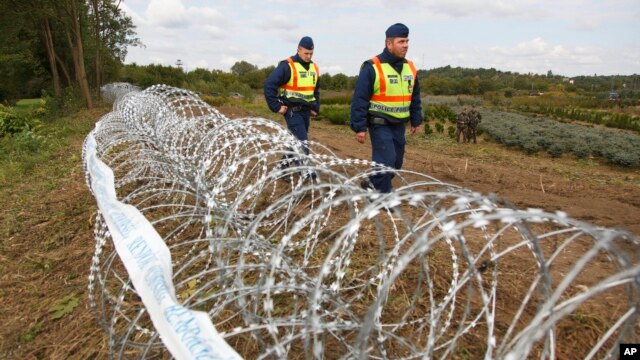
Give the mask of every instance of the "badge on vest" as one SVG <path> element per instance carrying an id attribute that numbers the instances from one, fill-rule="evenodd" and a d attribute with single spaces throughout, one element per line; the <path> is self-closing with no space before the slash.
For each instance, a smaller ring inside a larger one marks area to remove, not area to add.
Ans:
<path id="1" fill-rule="evenodd" d="M 307 78 L 307 72 L 299 72 L 301 78 Z"/>
<path id="2" fill-rule="evenodd" d="M 403 80 L 405 81 L 409 81 L 413 80 L 413 76 L 411 75 L 403 75 Z"/>
<path id="3" fill-rule="evenodd" d="M 313 82 L 315 86 L 316 78 L 316 72 L 311 71 L 309 72 L 310 76 L 313 78 Z"/>

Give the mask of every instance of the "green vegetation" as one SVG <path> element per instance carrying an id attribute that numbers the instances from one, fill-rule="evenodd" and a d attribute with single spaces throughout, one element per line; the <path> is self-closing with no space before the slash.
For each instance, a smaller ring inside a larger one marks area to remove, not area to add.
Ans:
<path id="1" fill-rule="evenodd" d="M 119 9 L 120 2 L 107 1 L 53 0 L 9 0 L 0 2 L 0 60 L 0 103 L 13 104 L 17 99 L 41 97 L 45 93 L 59 99 L 72 92 L 64 89 L 72 88 L 79 96 L 83 105 L 89 108 L 93 107 L 93 98 L 102 84 L 115 81 L 119 75 L 119 70 L 127 52 L 127 47 L 141 44 L 135 36 L 133 21 Z"/>
<path id="2" fill-rule="evenodd" d="M 26 111 L 0 105 L 0 187 L 11 179 L 21 178 L 43 164 L 48 163 L 52 153 L 68 145 L 68 136 L 85 136 L 94 124 L 83 118 L 87 116 L 84 112 L 77 112 L 72 115 L 50 120 L 46 104 L 40 103 L 37 108 Z"/>
<path id="3" fill-rule="evenodd" d="M 23 343 L 28 343 L 32 341 L 37 335 L 43 331 L 44 327 L 44 325 L 40 323 L 38 323 L 20 335 L 20 342 Z"/>
<path id="4" fill-rule="evenodd" d="M 49 309 L 49 313 L 52 320 L 56 320 L 61 318 L 65 315 L 70 313 L 77 307 L 79 303 L 79 299 L 74 296 L 67 295 L 63 298 L 59 300 L 56 304 Z"/>
<path id="5" fill-rule="evenodd" d="M 456 114 L 448 105 L 442 104 L 433 105 L 427 104 L 424 108 L 424 117 L 425 121 L 429 121 L 434 120 L 442 122 L 456 123 Z"/>
<path id="6" fill-rule="evenodd" d="M 350 106 L 346 105 L 328 105 L 322 107 L 318 118 L 327 119 L 331 123 L 337 125 L 349 125 L 350 119 Z"/>
<path id="7" fill-rule="evenodd" d="M 482 113 L 483 117 L 480 128 L 496 141 L 510 147 L 515 147 L 521 149 L 530 154 L 534 154 L 540 151 L 545 151 L 553 157 L 557 157 L 566 154 L 571 154 L 577 158 L 596 157 L 604 158 L 611 164 L 624 167 L 635 167 L 640 165 L 640 136 L 626 132 L 610 130 L 605 128 L 594 128 L 573 124 L 569 124 L 542 117 L 533 117 L 501 111 L 484 109 Z"/>

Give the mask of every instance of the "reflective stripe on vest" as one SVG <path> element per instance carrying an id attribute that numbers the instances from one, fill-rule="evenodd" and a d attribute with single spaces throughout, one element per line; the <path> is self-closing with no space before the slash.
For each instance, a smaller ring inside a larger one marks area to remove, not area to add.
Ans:
<path id="1" fill-rule="evenodd" d="M 295 99 L 299 99 L 309 102 L 315 102 L 314 92 L 319 75 L 319 70 L 317 65 L 313 62 L 309 65 L 309 70 L 306 70 L 299 62 L 294 62 L 290 56 L 287 60 L 291 71 L 291 75 L 287 84 L 280 86 L 279 90 L 280 96 Z"/>
<path id="2" fill-rule="evenodd" d="M 381 63 L 376 55 L 371 59 L 374 66 L 375 78 L 372 98 L 371 96 L 369 111 L 385 114 L 397 118 L 402 119 L 409 118 L 410 114 L 410 105 L 417 72 L 414 63 L 409 60 L 403 65 L 401 74 L 398 74 L 396 70 L 388 63 Z"/>

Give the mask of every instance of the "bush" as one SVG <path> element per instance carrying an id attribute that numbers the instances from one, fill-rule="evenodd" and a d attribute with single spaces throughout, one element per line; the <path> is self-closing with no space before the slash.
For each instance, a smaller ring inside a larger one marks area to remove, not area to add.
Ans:
<path id="1" fill-rule="evenodd" d="M 438 123 L 435 124 L 436 132 L 439 133 L 443 133 L 444 131 L 444 126 L 443 124 L 438 122 Z"/>
<path id="2" fill-rule="evenodd" d="M 425 122 L 424 125 L 424 134 L 425 136 L 429 136 L 429 135 L 433 134 L 433 131 L 429 123 L 427 122 Z"/>
<path id="3" fill-rule="evenodd" d="M 628 152 L 626 152 L 620 149 L 610 149 L 605 155 L 608 161 L 615 165 L 626 167 L 633 167 L 638 163 L 639 159 L 637 154 L 633 154 Z"/>
<path id="4" fill-rule="evenodd" d="M 428 121 L 433 120 L 449 122 L 454 123 L 456 122 L 456 114 L 448 105 L 444 104 L 430 104 L 425 107 L 423 117 Z"/>
<path id="5" fill-rule="evenodd" d="M 586 144 L 582 143 L 579 144 L 577 144 L 569 151 L 575 156 L 579 159 L 585 158 L 592 154 L 589 148 Z"/>
<path id="6" fill-rule="evenodd" d="M 559 157 L 563 155 L 564 150 L 562 146 L 558 144 L 552 144 L 547 150 L 548 153 L 553 157 Z"/>
<path id="7" fill-rule="evenodd" d="M 628 167 L 640 166 L 640 136 L 629 132 L 614 131 L 603 128 L 588 127 L 583 125 L 562 123 L 542 117 L 534 117 L 513 113 L 485 109 L 481 126 L 486 133 L 495 140 L 507 146 L 515 146 L 529 153 L 535 152 L 536 148 L 545 150 L 552 156 L 557 157 L 563 154 L 571 154 L 579 159 L 591 156 L 602 157 L 614 165 Z"/>
<path id="8" fill-rule="evenodd" d="M 520 144 L 521 148 L 528 154 L 533 154 L 537 153 L 540 149 L 537 138 L 531 138 L 527 141 L 524 141 L 524 142 Z"/>
<path id="9" fill-rule="evenodd" d="M 206 103 L 214 107 L 218 107 L 227 103 L 228 99 L 228 98 L 220 96 L 201 95 L 201 99 Z"/>
<path id="10" fill-rule="evenodd" d="M 17 113 L 14 109 L 0 105 L 0 136 L 16 134 L 21 132 L 34 130 L 40 126 L 41 122 L 30 114 Z"/>
<path id="11" fill-rule="evenodd" d="M 454 126 L 449 126 L 447 130 L 449 138 L 455 138 L 456 127 Z"/>
<path id="12" fill-rule="evenodd" d="M 319 117 L 323 119 L 327 119 L 331 124 L 338 125 L 345 125 L 349 124 L 350 116 L 350 109 L 348 106 L 340 105 L 330 105 L 326 106 L 323 106 L 319 115 Z"/>

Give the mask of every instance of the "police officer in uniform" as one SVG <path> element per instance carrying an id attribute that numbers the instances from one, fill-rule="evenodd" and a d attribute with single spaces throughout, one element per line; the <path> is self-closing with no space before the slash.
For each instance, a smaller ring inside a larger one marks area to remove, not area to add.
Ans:
<path id="1" fill-rule="evenodd" d="M 389 27 L 386 31 L 385 47 L 383 52 L 364 62 L 361 67 L 351 104 L 350 127 L 356 134 L 357 142 L 364 143 L 369 132 L 371 139 L 373 161 L 396 169 L 401 169 L 405 150 L 405 124 L 410 123 L 410 134 L 415 136 L 422 121 L 422 111 L 419 85 L 415 65 L 405 57 L 408 50 L 409 30 L 404 24 L 398 23 Z M 371 176 L 360 184 L 364 189 L 374 189 L 382 193 L 391 193 L 393 173 L 380 172 Z"/>
<path id="2" fill-rule="evenodd" d="M 278 65 L 265 81 L 264 88 L 264 95 L 270 110 L 283 115 L 289 130 L 298 140 L 302 141 L 305 154 L 309 154 L 308 143 L 308 132 L 310 124 L 310 116 L 316 116 L 320 111 L 319 103 L 320 99 L 319 90 L 319 70 L 317 64 L 312 61 L 314 45 L 313 41 L 310 37 L 306 36 L 299 41 L 296 54 L 284 60 L 280 61 Z M 295 160 L 284 157 L 279 168 L 285 168 Z"/>

